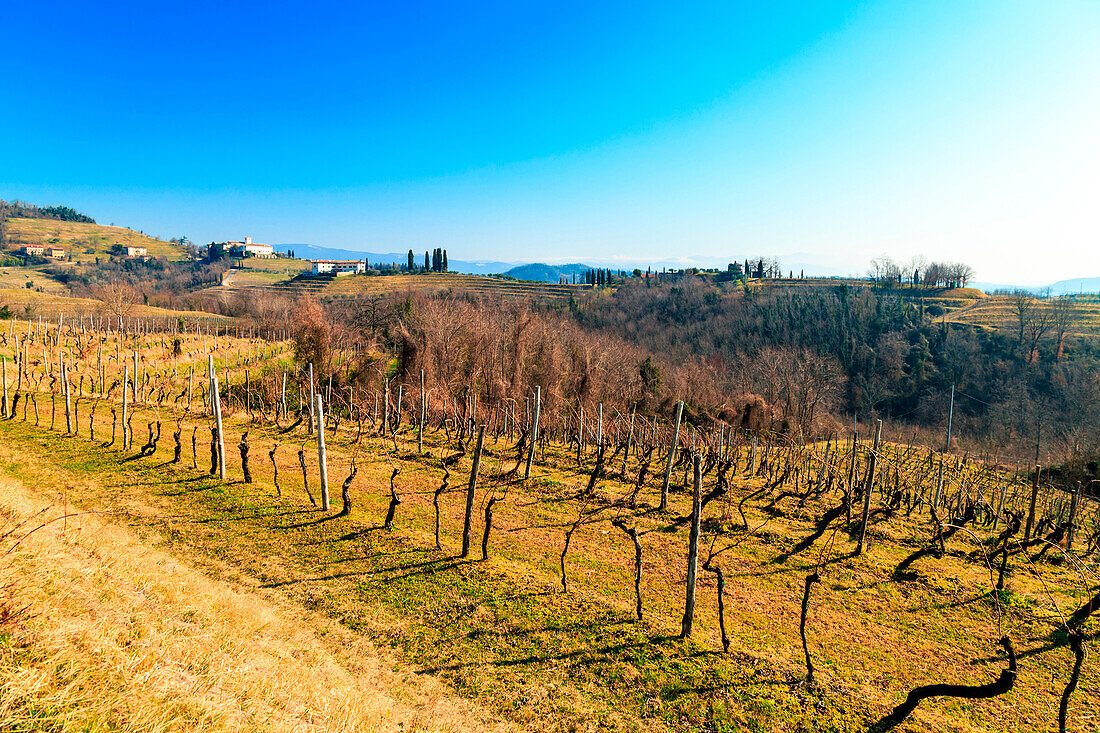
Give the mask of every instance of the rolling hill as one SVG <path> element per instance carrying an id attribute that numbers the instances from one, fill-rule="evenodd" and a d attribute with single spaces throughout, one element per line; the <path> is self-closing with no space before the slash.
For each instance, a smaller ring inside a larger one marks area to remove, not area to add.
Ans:
<path id="1" fill-rule="evenodd" d="M 516 279 L 557 284 L 564 278 L 566 282 L 571 282 L 574 275 L 579 276 L 586 271 L 592 269 L 590 266 L 578 263 L 559 265 L 552 265 L 541 263 L 533 263 L 516 266 L 503 273 Z"/>
<path id="2" fill-rule="evenodd" d="M 126 228 L 87 223 L 13 217 L 6 220 L 4 226 L 8 248 L 15 249 L 24 245 L 63 247 L 75 262 L 91 261 L 98 257 L 108 257 L 113 246 L 145 247 L 150 256 L 179 260 L 187 259 L 183 246 L 155 238 Z"/>

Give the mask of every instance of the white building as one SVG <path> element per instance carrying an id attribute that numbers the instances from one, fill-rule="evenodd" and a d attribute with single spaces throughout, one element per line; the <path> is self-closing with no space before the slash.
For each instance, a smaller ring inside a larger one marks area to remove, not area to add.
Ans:
<path id="1" fill-rule="evenodd" d="M 338 276 L 361 273 L 364 273 L 366 269 L 365 262 L 360 260 L 312 260 L 312 275 L 334 274 Z"/>
<path id="2" fill-rule="evenodd" d="M 273 246 L 268 244 L 254 243 L 250 236 L 246 236 L 243 241 L 228 241 L 221 244 L 223 250 L 233 256 L 244 257 L 250 256 L 261 258 L 275 258 Z"/>
<path id="3" fill-rule="evenodd" d="M 147 256 L 147 249 L 144 247 L 138 247 L 126 246 L 126 257 L 142 257 Z"/>
<path id="4" fill-rule="evenodd" d="M 36 245 L 25 245 L 20 249 L 26 254 L 32 256 L 43 256 L 46 249 L 42 246 Z"/>

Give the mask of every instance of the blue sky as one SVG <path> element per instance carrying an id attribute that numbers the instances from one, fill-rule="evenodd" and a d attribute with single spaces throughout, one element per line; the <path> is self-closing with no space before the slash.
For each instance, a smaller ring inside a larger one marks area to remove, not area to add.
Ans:
<path id="1" fill-rule="evenodd" d="M 1100 2 L 513 3 L 480 6 L 432 3 L 21 3 L 5 10 L 0 32 L 0 66 L 4 71 L 0 197 L 74 205 L 100 220 L 201 242 L 251 235 L 260 242 L 304 242 L 376 252 L 447 247 L 453 259 L 608 262 L 774 254 L 858 272 L 881 251 L 903 260 L 915 254 L 969 261 L 983 280 L 1029 283 L 1100 274 L 1096 202 L 1100 188 Z"/>

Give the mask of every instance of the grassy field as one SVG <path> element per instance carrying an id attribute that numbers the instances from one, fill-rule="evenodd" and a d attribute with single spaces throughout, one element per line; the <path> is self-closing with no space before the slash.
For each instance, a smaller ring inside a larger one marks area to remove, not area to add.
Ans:
<path id="1" fill-rule="evenodd" d="M 180 260 L 185 259 L 185 253 L 182 247 L 126 228 L 74 222 L 66 222 L 43 219 L 9 218 L 4 222 L 10 248 L 16 249 L 25 244 L 62 247 L 70 254 L 73 261 L 80 262 L 94 261 L 96 257 L 104 258 L 109 256 L 111 248 L 115 245 L 141 247 L 146 248 L 149 256 Z"/>
<path id="2" fill-rule="evenodd" d="M 0 290 L 29 290 L 54 295 L 63 295 L 68 292 L 66 287 L 55 279 L 39 271 L 39 268 L 17 267 L 0 267 Z M 29 282 L 30 288 L 26 287 Z"/>
<path id="3" fill-rule="evenodd" d="M 230 289 L 236 289 L 274 285 L 283 282 L 303 273 L 309 272 L 311 268 L 311 263 L 305 260 L 282 258 L 271 259 L 247 258 L 239 261 L 239 265 L 227 272 L 223 280 L 222 287 Z"/>
<path id="4" fill-rule="evenodd" d="M 356 462 L 348 516 L 319 513 L 306 494 L 318 497 L 316 451 L 302 427 L 288 431 L 260 420 L 240 402 L 244 380 L 266 368 L 268 389 L 291 362 L 280 347 L 222 337 L 216 355 L 226 401 L 227 484 L 208 474 L 210 436 L 197 385 L 192 412 L 178 401 L 190 364 L 204 365 L 206 339 L 186 337 L 177 378 L 154 337 L 141 343 L 142 361 L 153 375 L 148 397 L 134 409 L 135 447 L 127 452 L 109 441 L 119 390 L 95 412 L 96 440 L 89 435 L 90 395 L 78 400 L 78 435 L 64 437 L 64 411 L 51 415 L 49 391 L 39 393 L 32 412 L 0 422 L 0 467 L 8 477 L 89 511 L 104 511 L 147 544 L 265 596 L 305 608 L 394 651 L 401 670 L 433 678 L 512 723 L 536 730 L 850 731 L 870 728 L 915 686 L 936 682 L 980 684 L 994 680 L 1006 663 L 996 639 L 1010 634 L 1021 656 L 1019 680 L 1010 694 L 984 701 L 929 700 L 898 730 L 1005 731 L 1051 729 L 1072 657 L 1054 632 L 1058 617 L 1080 604 L 1096 583 L 1096 565 L 1062 561 L 1059 551 L 1034 562 L 1013 561 L 1006 591 L 993 594 L 990 568 L 966 555 L 996 532 L 985 525 L 958 533 L 944 558 L 924 557 L 898 576 L 904 561 L 930 540 L 927 517 L 900 514 L 872 525 L 870 552 L 853 559 L 851 527 L 838 526 L 796 552 L 834 498 L 800 502 L 768 492 L 745 504 L 752 532 L 739 529 L 736 505 L 762 487 L 763 478 L 736 471 L 728 495 L 707 511 L 704 549 L 714 543 L 725 577 L 729 653 L 719 644 L 714 575 L 701 571 L 699 607 L 693 639 L 678 640 L 685 582 L 686 526 L 674 520 L 691 512 L 683 469 L 676 469 L 669 513 L 655 511 L 660 479 L 646 482 L 635 512 L 617 502 L 635 483 L 636 458 L 625 477 L 611 469 L 590 497 L 583 494 L 594 456 L 577 465 L 570 448 L 551 443 L 526 481 L 505 475 L 516 459 L 507 439 L 488 439 L 475 501 L 474 551 L 471 558 L 458 558 L 469 452 L 450 467 L 450 491 L 441 495 L 442 549 L 435 549 L 433 494 L 444 478 L 439 458 L 459 452 L 452 432 L 431 429 L 422 455 L 408 426 L 391 439 L 371 430 L 361 436 L 346 418 L 327 436 L 334 509 L 340 507 L 339 486 Z M 815 684 L 806 685 L 798 626 L 803 580 L 814 569 L 823 574 L 812 600 L 807 635 L 818 672 Z M 1072 704 L 1073 724 L 1086 731 L 1100 705 L 1100 673 L 1089 663 Z M 633 614 L 633 549 L 627 536 L 609 523 L 616 516 L 638 528 L 643 548 L 643 621 Z M 165 430 L 156 455 L 138 456 L 147 423 L 160 420 Z M 496 496 L 488 560 L 480 561 L 481 520 L 490 496 Z M 382 528 L 394 468 L 400 503 L 392 529 Z M 560 563 L 564 534 L 582 515 L 565 564 L 569 592 L 563 592 Z M 253 483 L 244 483 L 236 445 L 247 430 Z M 182 434 L 182 460 L 170 463 L 176 419 Z M 295 453 L 302 449 L 310 482 L 304 486 Z M 87 359 L 75 365 L 74 380 L 95 370 Z M 277 445 L 278 489 L 267 452 Z M 1095 652 L 1095 620 L 1087 642 Z"/>

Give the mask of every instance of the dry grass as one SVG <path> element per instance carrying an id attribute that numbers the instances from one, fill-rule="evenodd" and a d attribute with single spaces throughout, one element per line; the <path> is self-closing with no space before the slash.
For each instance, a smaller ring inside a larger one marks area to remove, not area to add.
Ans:
<path id="1" fill-rule="evenodd" d="M 41 219 L 8 218 L 5 225 L 10 245 L 14 250 L 25 244 L 64 247 L 75 261 L 93 261 L 97 257 L 107 257 L 113 245 L 145 247 L 149 255 L 155 257 L 166 257 L 171 260 L 181 260 L 186 257 L 182 247 L 126 228 L 102 225 Z"/>
<path id="2" fill-rule="evenodd" d="M 211 579 L 140 541 L 102 516 L 83 514 L 60 520 L 62 509 L 30 494 L 18 481 L 0 479 L 0 512 L 5 518 L 8 553 L 0 569 L 4 606 L 23 611 L 4 623 L 0 646 L 0 727 L 7 731 L 69 730 L 186 731 L 387 731 L 391 730 L 448 731 L 492 729 L 483 714 L 455 699 L 429 677 L 421 680 L 391 671 L 391 663 L 358 636 L 277 599 L 263 598 Z"/>
<path id="3" fill-rule="evenodd" d="M 1017 327 L 1017 316 L 1011 296 L 990 296 L 985 299 L 948 313 L 944 319 L 948 322 L 965 324 L 1012 333 Z M 1076 299 L 1070 336 L 1100 336 L 1100 299 L 1093 297 L 1081 297 Z"/>
<path id="4" fill-rule="evenodd" d="M 54 295 L 61 295 L 67 292 L 66 287 L 52 277 L 41 272 L 37 268 L 17 267 L 0 267 L 0 289 L 29 290 L 40 291 Z M 30 283 L 31 287 L 27 289 L 26 284 Z"/>
<path id="5" fill-rule="evenodd" d="M 296 258 L 279 257 L 270 259 L 250 257 L 241 260 L 240 270 L 246 271 L 276 273 L 291 276 L 304 272 L 309 272 L 312 266 L 310 261 Z"/>
<path id="6" fill-rule="evenodd" d="M 94 299 L 68 296 L 49 292 L 37 292 L 23 288 L 0 287 L 0 306 L 8 305 L 17 320 L 37 319 L 40 315 L 55 320 L 60 313 L 67 319 L 80 315 L 103 314 L 103 303 Z M 135 305 L 130 313 L 130 317 L 161 318 L 169 317 L 173 318 L 182 317 L 190 321 L 210 319 L 224 321 L 224 317 L 204 312 L 175 310 L 143 305 Z"/>

